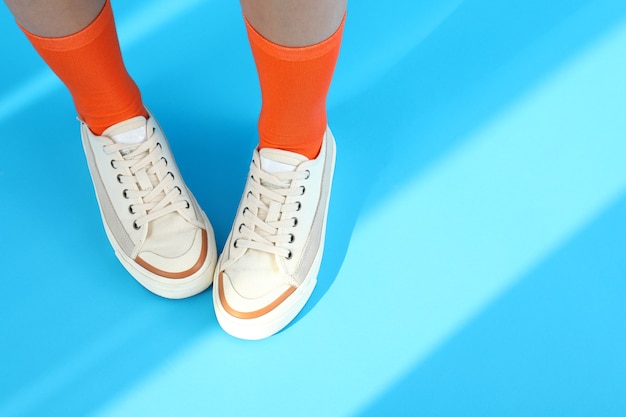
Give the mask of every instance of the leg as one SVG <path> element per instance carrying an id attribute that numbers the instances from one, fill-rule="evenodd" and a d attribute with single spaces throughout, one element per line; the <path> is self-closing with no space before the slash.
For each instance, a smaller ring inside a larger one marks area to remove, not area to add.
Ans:
<path id="1" fill-rule="evenodd" d="M 19 23 L 29 32 L 44 37 L 61 37 L 73 34 L 80 31 L 92 22 L 104 7 L 106 0 L 56 0 L 52 1 L 46 0 L 3 0 Z M 56 17 L 52 20 L 50 16 Z"/>
<path id="2" fill-rule="evenodd" d="M 257 67 L 263 99 L 259 123 L 260 148 L 278 148 L 302 154 L 310 159 L 315 157 L 321 146 L 321 140 L 326 127 L 326 98 L 340 46 L 342 22 L 345 12 L 345 0 L 322 0 L 318 1 L 298 0 L 242 0 L 242 4 L 253 54 Z"/>
<path id="3" fill-rule="evenodd" d="M 301 47 L 316 44 L 329 38 L 338 28 L 345 14 L 347 0 L 318 0 L 314 1 L 306 0 L 240 0 L 244 15 L 250 23 L 263 37 L 272 42 L 286 47 Z"/>
<path id="4" fill-rule="evenodd" d="M 227 332 L 240 338 L 257 339 L 269 336 L 284 328 L 302 309 L 314 289 L 323 251 L 326 217 L 335 158 L 334 138 L 327 126 L 326 99 L 339 50 L 345 12 L 345 0 L 242 0 L 251 47 L 257 67 L 262 93 L 262 108 L 259 120 L 259 147 L 254 153 L 247 184 L 232 230 L 216 269 L 213 293 L 217 319 Z"/>
<path id="5" fill-rule="evenodd" d="M 81 134 L 106 233 L 119 259 L 134 278 L 151 291 L 168 298 L 180 298 L 196 294 L 211 285 L 216 255 L 211 226 L 182 180 L 166 140 L 157 122 L 145 109 L 138 87 L 127 72 L 122 59 L 113 16 L 109 0 L 5 0 L 32 44 L 46 62 L 68 88 L 72 96 L 81 120 Z"/>
<path id="6" fill-rule="evenodd" d="M 26 35 L 41 56 L 67 87 L 73 97 L 75 105 L 81 119 L 87 123 L 93 132 L 99 135 L 110 126 L 136 116 L 147 116 L 139 89 L 128 73 L 123 62 L 111 8 L 108 0 L 5 0 Z"/>

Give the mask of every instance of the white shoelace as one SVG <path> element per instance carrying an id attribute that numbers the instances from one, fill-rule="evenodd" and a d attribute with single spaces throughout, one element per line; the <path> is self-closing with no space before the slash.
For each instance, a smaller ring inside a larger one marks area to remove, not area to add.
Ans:
<path id="1" fill-rule="evenodd" d="M 122 159 L 116 158 L 111 161 L 112 166 L 125 172 L 130 171 L 130 175 L 120 173 L 117 177 L 118 182 L 130 185 L 124 192 L 124 196 L 129 200 L 140 199 L 141 203 L 129 205 L 129 212 L 140 214 L 133 225 L 137 230 L 149 222 L 168 214 L 189 207 L 189 202 L 183 199 L 181 195 L 182 191 L 174 182 L 174 175 L 167 169 L 168 161 L 162 156 L 162 146 L 157 140 L 154 129 L 145 141 L 138 145 L 133 145 L 113 143 L 104 147 L 105 153 L 115 156 L 122 155 Z"/>
<path id="2" fill-rule="evenodd" d="M 251 164 L 251 188 L 247 194 L 245 207 L 243 212 L 244 222 L 239 226 L 237 238 L 234 243 L 236 247 L 252 249 L 278 255 L 290 259 L 292 255 L 291 251 L 285 246 L 294 241 L 295 237 L 289 230 L 297 225 L 297 218 L 296 214 L 301 208 L 301 202 L 295 201 L 287 203 L 287 201 L 304 194 L 306 190 L 304 186 L 291 188 L 292 181 L 306 179 L 311 174 L 307 171 L 282 172 L 273 174 L 264 172 L 254 164 Z"/>

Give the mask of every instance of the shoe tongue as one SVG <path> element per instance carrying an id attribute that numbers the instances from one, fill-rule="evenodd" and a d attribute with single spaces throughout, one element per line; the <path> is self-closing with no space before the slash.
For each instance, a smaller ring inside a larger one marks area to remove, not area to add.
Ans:
<path id="1" fill-rule="evenodd" d="M 270 148 L 262 148 L 259 152 L 261 170 L 267 173 L 275 175 L 288 172 L 294 172 L 301 163 L 309 159 L 300 154 L 282 150 Z M 267 210 L 258 211 L 257 216 L 264 221 L 274 221 L 278 220 L 281 214 L 279 205 L 271 201 L 265 196 L 261 196 L 261 201 L 268 206 Z M 289 186 L 291 181 L 284 179 L 279 179 L 281 185 L 267 181 L 261 180 L 261 184 L 265 187 L 275 189 L 283 188 Z M 257 233 L 262 235 L 267 234 L 263 231 L 257 229 Z"/>
<path id="2" fill-rule="evenodd" d="M 303 162 L 308 160 L 306 157 L 300 154 L 282 150 L 270 148 L 263 148 L 259 151 L 260 159 L 260 165 L 262 170 L 268 173 L 275 174 L 281 172 L 291 172 L 295 171 L 298 165 Z"/>
<path id="3" fill-rule="evenodd" d="M 145 117 L 141 116 L 138 116 L 114 125 L 105 130 L 102 135 L 111 138 L 114 142 L 119 143 L 133 145 L 138 144 L 146 140 L 147 136 L 147 121 Z"/>

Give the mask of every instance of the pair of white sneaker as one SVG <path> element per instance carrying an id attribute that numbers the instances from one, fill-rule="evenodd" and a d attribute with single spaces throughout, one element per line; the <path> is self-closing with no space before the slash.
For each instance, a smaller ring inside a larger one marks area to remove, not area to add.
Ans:
<path id="1" fill-rule="evenodd" d="M 218 260 L 212 225 L 182 179 L 166 138 L 154 117 L 137 117 L 113 126 L 99 136 L 94 135 L 85 123 L 81 123 L 81 135 L 105 230 L 119 260 L 134 278 L 151 292 L 167 298 L 184 298 L 200 293 L 214 283 L 213 298 L 217 319 L 224 330 L 234 336 L 246 339 L 259 339 L 270 336 L 285 327 L 303 307 L 314 289 L 323 251 L 327 211 L 335 159 L 335 143 L 331 131 L 327 129 L 319 156 L 312 160 L 295 153 L 274 149 L 254 150 L 249 175 L 234 223 L 222 254 Z"/>

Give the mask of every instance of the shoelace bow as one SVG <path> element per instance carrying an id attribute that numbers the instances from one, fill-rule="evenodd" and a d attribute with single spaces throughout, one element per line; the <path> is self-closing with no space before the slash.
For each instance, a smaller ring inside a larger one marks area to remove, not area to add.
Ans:
<path id="1" fill-rule="evenodd" d="M 137 145 L 120 144 L 114 143 L 104 147 L 105 153 L 116 156 L 121 155 L 122 159 L 116 158 L 111 161 L 113 168 L 123 171 L 117 177 L 118 182 L 129 185 L 124 191 L 124 197 L 130 200 L 140 199 L 141 203 L 129 205 L 129 212 L 141 214 L 134 222 L 133 226 L 138 229 L 150 222 L 167 214 L 189 207 L 189 203 L 181 197 L 182 190 L 175 185 L 173 172 L 167 170 L 168 162 L 162 154 L 162 145 L 158 142 L 153 130 L 145 142 Z"/>
<path id="2" fill-rule="evenodd" d="M 295 214 L 301 209 L 301 202 L 293 201 L 293 197 L 302 196 L 306 191 L 304 186 L 292 187 L 293 181 L 309 178 L 310 172 L 306 171 L 285 172 L 273 174 L 266 173 L 252 163 L 251 168 L 251 188 L 246 197 L 246 205 L 243 211 L 244 222 L 238 228 L 239 233 L 234 244 L 239 248 L 247 248 L 275 254 L 290 259 L 292 255 L 291 250 L 286 247 L 289 243 L 293 243 L 295 237 L 289 230 L 297 225 L 298 220 Z"/>

